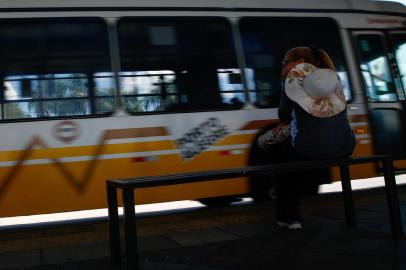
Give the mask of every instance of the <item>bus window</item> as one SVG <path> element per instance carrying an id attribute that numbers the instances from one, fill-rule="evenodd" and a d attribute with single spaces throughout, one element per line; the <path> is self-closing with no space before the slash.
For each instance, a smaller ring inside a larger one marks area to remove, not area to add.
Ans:
<path id="1" fill-rule="evenodd" d="M 397 33 L 391 35 L 394 48 L 393 47 L 394 54 L 397 64 L 399 74 L 403 88 L 403 91 L 406 91 L 406 33 Z"/>
<path id="2" fill-rule="evenodd" d="M 13 19 L 0 21 L 0 71 L 4 94 L 2 100 L 2 119 L 13 119 L 75 116 L 110 113 L 113 111 L 113 78 L 110 66 L 107 32 L 105 22 L 99 19 L 73 18 L 64 19 Z"/>
<path id="3" fill-rule="evenodd" d="M 362 34 L 357 36 L 357 40 L 360 57 L 360 68 L 363 76 L 366 89 L 366 94 L 370 102 L 382 102 L 397 101 L 396 88 L 394 84 L 386 54 L 383 41 L 383 36 L 374 34 Z"/>
<path id="4" fill-rule="evenodd" d="M 121 96 L 126 110 L 132 113 L 147 112 L 170 112 L 227 109 L 240 109 L 245 101 L 240 71 L 237 64 L 231 30 L 229 22 L 222 18 L 192 18 L 188 17 L 178 18 L 140 18 L 128 17 L 120 20 L 118 24 L 119 45 L 121 62 L 120 85 Z"/>
<path id="5" fill-rule="evenodd" d="M 93 77 L 94 89 L 94 98 L 95 102 L 94 106 L 94 110 L 96 114 L 108 114 L 114 111 L 115 102 L 114 98 L 115 92 L 115 83 L 113 77 L 113 72 L 99 72 L 93 74 L 92 79 Z"/>
<path id="6" fill-rule="evenodd" d="M 347 100 L 351 99 L 350 85 L 348 79 L 348 75 L 337 25 L 333 20 L 326 18 L 259 18 L 247 17 L 240 20 L 240 28 L 247 68 L 246 73 L 251 100 L 259 107 L 278 107 L 282 84 L 280 79 L 281 63 L 285 53 L 292 48 L 300 46 L 315 46 L 326 51 L 332 57 L 338 73 L 344 85 L 344 90 Z"/>

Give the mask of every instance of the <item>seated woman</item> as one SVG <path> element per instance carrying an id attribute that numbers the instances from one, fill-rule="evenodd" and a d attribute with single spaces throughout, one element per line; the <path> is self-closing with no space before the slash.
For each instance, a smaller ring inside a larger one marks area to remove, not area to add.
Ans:
<path id="1" fill-rule="evenodd" d="M 326 52 L 320 49 L 307 47 L 296 47 L 287 52 L 283 61 L 281 76 L 284 83 L 283 91 L 278 112 L 280 123 L 274 130 L 276 133 L 287 125 L 291 125 L 290 136 L 283 144 L 281 161 L 286 162 L 342 158 L 350 156 L 355 148 L 355 138 L 347 117 L 345 97 L 341 83 L 331 59 Z M 276 205 L 277 225 L 291 229 L 302 228 L 301 218 L 299 208 L 299 197 L 305 194 L 313 194 L 317 193 L 318 186 L 329 181 L 329 168 L 325 169 L 294 173 L 285 173 L 278 176 L 277 181 L 277 189 L 278 195 Z"/>

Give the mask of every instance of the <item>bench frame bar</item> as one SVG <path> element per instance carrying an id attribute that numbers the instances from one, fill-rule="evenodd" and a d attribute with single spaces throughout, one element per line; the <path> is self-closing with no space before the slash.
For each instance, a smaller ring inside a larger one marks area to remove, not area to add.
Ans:
<path id="1" fill-rule="evenodd" d="M 155 187 L 160 186 L 208 181 L 256 175 L 266 175 L 278 173 L 309 170 L 334 166 L 339 166 L 347 229 L 351 230 L 357 228 L 353 199 L 349 166 L 357 164 L 372 163 L 378 162 L 382 163 L 385 185 L 386 195 L 392 234 L 394 238 L 403 238 L 403 231 L 401 220 L 400 209 L 393 166 L 393 161 L 391 156 L 387 155 L 375 155 L 334 160 L 324 160 L 252 166 L 223 170 L 218 170 L 180 174 L 165 175 L 161 176 L 139 177 L 116 180 L 106 180 L 109 223 L 110 249 L 112 262 L 121 263 L 121 249 L 118 208 L 117 190 L 121 188 L 124 210 L 124 217 L 125 251 L 126 255 L 127 269 L 132 270 L 139 269 L 138 262 L 138 249 L 136 225 L 135 205 L 134 190 L 138 188 Z"/>

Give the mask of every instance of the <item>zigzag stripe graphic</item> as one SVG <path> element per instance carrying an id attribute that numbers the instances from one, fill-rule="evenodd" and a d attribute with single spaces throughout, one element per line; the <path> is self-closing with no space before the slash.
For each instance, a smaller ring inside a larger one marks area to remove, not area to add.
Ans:
<path id="1" fill-rule="evenodd" d="M 150 128 L 140 128 L 124 129 L 106 130 L 101 136 L 94 152 L 92 156 L 93 156 L 86 168 L 84 174 L 80 177 L 76 178 L 60 159 L 56 158 L 49 158 L 52 162 L 62 174 L 70 185 L 80 193 L 84 193 L 85 192 L 98 161 L 98 157 L 102 154 L 107 140 L 118 139 L 134 138 L 158 136 L 164 136 L 168 135 L 167 129 L 164 127 L 154 127 Z M 29 156 L 36 146 L 45 149 L 51 148 L 38 136 L 35 136 L 27 145 L 19 157 L 17 162 L 7 174 L 4 178 L 3 184 L 0 185 L 0 202 L 4 196 L 4 195 L 8 190 L 17 173 Z"/>
<path id="2" fill-rule="evenodd" d="M 106 141 L 116 139 L 122 139 L 148 137 L 161 136 L 165 136 L 169 135 L 166 127 L 151 127 L 147 128 L 115 129 L 105 131 L 100 138 L 89 162 L 82 177 L 75 177 L 74 175 L 59 158 L 48 158 L 63 175 L 67 182 L 71 186 L 80 193 L 84 193 L 88 185 L 92 175 L 97 165 L 99 158 L 103 153 Z M 0 186 L 0 202 L 4 197 L 3 195 L 7 192 L 17 173 L 23 165 L 24 161 L 29 160 L 29 156 L 35 149 L 35 147 L 39 147 L 45 149 L 51 148 L 38 136 L 35 136 L 27 145 L 17 160 L 17 162 L 6 175 Z M 255 130 L 269 124 L 277 122 L 276 120 L 255 120 L 245 124 L 239 129 L 240 131 L 249 130 Z"/>

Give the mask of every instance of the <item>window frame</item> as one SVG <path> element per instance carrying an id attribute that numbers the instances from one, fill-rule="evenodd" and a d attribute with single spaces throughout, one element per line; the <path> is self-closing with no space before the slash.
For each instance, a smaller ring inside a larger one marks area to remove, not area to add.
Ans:
<path id="1" fill-rule="evenodd" d="M 95 105 L 98 99 L 112 98 L 114 100 L 117 98 L 114 89 L 112 95 L 100 96 L 96 95 L 95 89 L 88 92 L 86 96 L 62 97 L 50 97 L 46 98 L 42 97 L 36 98 L 32 98 L 14 99 L 6 100 L 5 95 L 5 88 L 4 83 L 0 88 L 0 108 L 1 112 L 0 117 L 0 123 L 28 122 L 70 119 L 76 119 L 99 118 L 111 116 L 116 110 L 116 102 L 113 102 L 113 109 L 111 112 L 103 113 L 95 113 L 96 108 Z M 68 100 L 86 100 L 89 105 L 90 114 L 70 115 L 46 116 L 27 118 L 5 118 L 6 104 L 16 104 L 26 102 L 38 102 L 39 105 L 44 102 L 61 101 L 65 101 Z M 98 78 L 111 78 L 114 86 L 116 78 L 114 70 L 111 61 L 111 42 L 110 38 L 111 34 L 107 21 L 104 17 L 94 16 L 77 16 L 73 17 L 45 17 L 13 18 L 0 18 L 0 24 L 8 24 L 12 25 L 16 23 L 19 24 L 40 22 L 45 24 L 54 22 L 69 23 L 80 25 L 82 23 L 91 22 L 99 24 L 103 29 L 105 36 L 101 37 L 107 42 L 105 44 L 107 49 L 106 54 L 106 58 L 108 62 L 109 71 L 96 71 L 91 74 L 93 81 Z M 75 72 L 73 76 L 67 77 L 63 79 L 79 78 L 88 79 L 88 74 L 83 73 L 83 77 L 77 75 L 81 72 Z M 112 77 L 106 76 L 95 76 L 99 72 L 106 73 L 110 73 Z M 3 84 L 6 80 L 7 76 L 3 76 L 2 80 Z M 89 85 L 89 80 L 87 80 L 87 84 Z"/>

